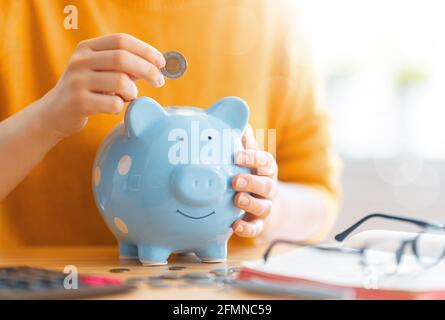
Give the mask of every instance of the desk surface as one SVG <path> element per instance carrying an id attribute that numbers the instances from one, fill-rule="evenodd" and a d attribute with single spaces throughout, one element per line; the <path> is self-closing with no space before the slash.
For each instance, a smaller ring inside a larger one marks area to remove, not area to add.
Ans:
<path id="1" fill-rule="evenodd" d="M 133 277 L 154 276 L 169 272 L 184 273 L 198 271 L 208 271 L 218 268 L 241 266 L 242 261 L 260 258 L 265 248 L 264 244 L 258 243 L 254 245 L 234 246 L 229 247 L 229 256 L 226 263 L 201 264 L 195 257 L 177 255 L 170 258 L 168 266 L 144 267 L 136 260 L 119 260 L 116 246 L 66 247 L 42 247 L 24 248 L 0 254 L 0 265 L 26 265 L 47 268 L 62 271 L 67 264 L 76 266 L 80 274 L 100 275 L 124 279 Z M 165 288 L 152 288 L 142 283 L 136 290 L 129 293 L 104 297 L 112 299 L 271 299 L 280 297 L 254 293 L 232 288 L 226 288 L 215 286 L 193 286 L 181 287 L 173 286 Z M 110 268 L 128 267 L 130 272 L 120 273 L 110 273 Z M 172 265 L 182 265 L 188 268 L 180 271 L 169 271 L 168 267 Z"/>

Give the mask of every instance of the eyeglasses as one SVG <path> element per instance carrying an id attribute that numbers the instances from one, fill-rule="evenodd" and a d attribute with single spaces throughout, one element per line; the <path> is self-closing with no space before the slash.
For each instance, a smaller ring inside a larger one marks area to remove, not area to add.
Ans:
<path id="1" fill-rule="evenodd" d="M 371 219 L 376 218 L 381 218 L 398 221 L 410 223 L 418 226 L 424 229 L 445 229 L 445 224 L 442 223 L 423 220 L 388 214 L 382 213 L 373 213 L 367 215 L 351 226 L 335 236 L 335 240 L 340 242 L 344 240 L 355 230 L 359 227 L 365 222 Z"/>
<path id="2" fill-rule="evenodd" d="M 263 258 L 265 264 L 270 256 L 273 248 L 280 244 L 285 244 L 309 248 L 326 252 L 336 253 L 353 254 L 358 256 L 360 265 L 366 270 L 372 270 L 378 274 L 389 275 L 396 275 L 411 274 L 419 268 L 428 268 L 433 266 L 440 262 L 445 256 L 445 225 L 441 223 L 392 215 L 381 213 L 373 213 L 364 217 L 350 227 L 335 236 L 335 239 L 340 242 L 345 240 L 350 234 L 365 222 L 373 218 L 380 218 L 410 223 L 420 227 L 422 230 L 413 237 L 373 241 L 365 244 L 359 248 L 350 248 L 330 246 L 312 245 L 302 242 L 283 239 L 278 239 L 272 242 L 264 253 Z M 413 255 L 406 254 L 406 250 L 410 248 Z"/>
<path id="3" fill-rule="evenodd" d="M 375 218 L 380 218 L 413 224 L 421 228 L 421 231 L 410 238 L 381 240 L 366 244 L 364 248 L 367 255 L 366 260 L 369 265 L 387 264 L 395 274 L 403 265 L 403 261 L 412 264 L 413 261 L 404 261 L 404 257 L 407 260 L 413 260 L 405 254 L 408 248 L 413 253 L 414 258 L 421 267 L 427 268 L 437 265 L 445 256 L 445 224 L 437 222 L 387 214 L 383 213 L 373 213 L 364 217 L 350 227 L 335 236 L 335 240 L 342 242 L 355 230 L 368 220 Z M 388 257 L 389 261 L 381 261 L 377 258 L 376 252 L 383 250 L 392 254 Z"/>

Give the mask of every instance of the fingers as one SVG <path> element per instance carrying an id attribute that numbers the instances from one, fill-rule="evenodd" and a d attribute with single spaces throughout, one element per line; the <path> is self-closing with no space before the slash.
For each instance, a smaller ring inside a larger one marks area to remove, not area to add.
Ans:
<path id="1" fill-rule="evenodd" d="M 277 171 L 277 166 L 275 160 L 272 155 L 268 152 L 259 150 L 253 150 L 247 149 L 249 150 L 242 150 L 236 155 L 235 162 L 236 164 L 244 167 L 248 167 L 252 168 L 257 169 L 257 174 L 264 176 L 272 176 L 276 175 Z"/>
<path id="2" fill-rule="evenodd" d="M 120 97 L 116 95 L 108 95 L 89 92 L 86 98 L 89 102 L 87 106 L 85 111 L 87 116 L 89 116 L 100 113 L 118 114 L 123 110 L 124 104 L 124 100 Z"/>
<path id="3" fill-rule="evenodd" d="M 246 128 L 242 137 L 242 142 L 245 149 L 257 149 L 257 145 L 256 140 L 254 136 L 253 130 L 250 124 L 248 124 Z"/>
<path id="4" fill-rule="evenodd" d="M 265 198 L 268 199 L 272 199 L 276 196 L 277 184 L 276 180 L 269 177 L 253 175 L 249 174 L 240 174 L 235 177 L 232 182 L 232 186 L 236 191 L 241 192 L 250 192 Z"/>
<path id="5" fill-rule="evenodd" d="M 232 226 L 233 229 L 235 234 L 241 237 L 255 237 L 259 235 L 262 231 L 263 229 L 263 221 L 259 219 L 251 221 L 239 220 L 235 221 L 233 225 Z"/>
<path id="6" fill-rule="evenodd" d="M 272 201 L 268 199 L 262 199 L 254 197 L 248 194 L 243 192 L 239 192 L 235 197 L 234 202 L 236 206 L 253 215 L 258 218 L 264 219 L 271 213 L 272 207 Z"/>
<path id="7" fill-rule="evenodd" d="M 243 135 L 242 141 L 245 149 L 239 152 L 235 158 L 235 163 L 241 166 L 252 168 L 255 174 L 241 174 L 236 176 L 232 182 L 232 187 L 238 192 L 234 199 L 235 205 L 241 209 L 247 212 L 242 220 L 237 220 L 232 226 L 236 235 L 243 237 L 257 237 L 263 230 L 264 219 L 268 217 L 272 210 L 272 200 L 275 196 L 277 192 L 277 183 L 276 179 L 278 169 L 275 160 L 271 154 L 267 152 L 258 150 L 252 127 L 249 124 Z M 252 196 L 250 193 L 260 197 Z"/>
<path id="8" fill-rule="evenodd" d="M 130 101 L 136 98 L 138 93 L 137 87 L 134 83 L 126 74 L 113 72 L 91 72 L 87 78 L 87 88 L 93 92 L 100 93 L 109 93 L 116 94 L 121 97 L 125 101 Z"/>
<path id="9" fill-rule="evenodd" d="M 160 71 L 155 65 L 144 59 L 128 51 L 121 49 L 113 50 L 95 52 L 93 53 L 89 62 L 91 70 L 100 71 L 114 71 L 126 73 L 134 79 L 144 79 L 151 83 L 154 87 L 160 87 L 164 85 L 165 81 L 164 77 Z"/>
<path id="10" fill-rule="evenodd" d="M 85 46 L 95 51 L 114 50 L 118 49 L 122 49 L 130 52 L 150 62 L 159 68 L 159 69 L 165 66 L 165 59 L 161 53 L 156 49 L 152 46 L 130 35 L 123 33 L 119 33 L 117 34 L 113 34 L 87 40 L 81 43 L 80 46 Z"/>
<path id="11" fill-rule="evenodd" d="M 100 37 L 83 41 L 78 45 L 78 52 L 74 55 L 73 68 L 88 66 L 87 67 L 94 71 L 116 71 L 128 74 L 131 79 L 135 80 L 140 79 L 144 79 L 151 83 L 154 87 L 160 87 L 164 85 L 165 81 L 160 69 L 165 66 L 165 59 L 161 53 L 152 46 L 130 35 L 120 33 Z"/>

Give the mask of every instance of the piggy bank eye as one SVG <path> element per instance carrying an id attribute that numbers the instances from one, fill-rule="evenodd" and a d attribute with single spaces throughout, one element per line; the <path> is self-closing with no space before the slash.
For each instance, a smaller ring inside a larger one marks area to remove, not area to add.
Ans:
<path id="1" fill-rule="evenodd" d="M 212 137 L 210 136 L 208 136 L 208 140 L 212 140 Z"/>

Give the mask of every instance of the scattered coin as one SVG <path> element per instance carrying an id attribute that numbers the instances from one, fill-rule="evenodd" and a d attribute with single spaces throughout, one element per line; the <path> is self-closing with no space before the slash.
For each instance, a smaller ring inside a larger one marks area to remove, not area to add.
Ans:
<path id="1" fill-rule="evenodd" d="M 229 274 L 229 269 L 225 268 L 219 268 L 221 269 L 216 269 L 210 270 L 210 273 L 214 274 L 216 276 L 225 276 Z"/>
<path id="2" fill-rule="evenodd" d="M 241 269 L 240 267 L 233 267 L 229 268 L 229 273 L 239 273 Z"/>
<path id="3" fill-rule="evenodd" d="M 206 272 L 192 272 L 190 273 L 184 274 L 184 277 L 188 279 L 213 279 L 213 274 Z"/>
<path id="4" fill-rule="evenodd" d="M 170 79 L 177 79 L 182 76 L 187 68 L 187 62 L 185 58 L 181 53 L 174 51 L 169 51 L 164 54 L 164 57 L 166 61 L 166 66 L 161 69 L 161 73 L 166 77 Z"/>
<path id="5" fill-rule="evenodd" d="M 130 278 L 125 281 L 126 283 L 131 285 L 132 284 L 136 284 L 143 283 L 147 280 L 145 278 L 141 278 L 139 277 L 137 278 Z"/>
<path id="6" fill-rule="evenodd" d="M 160 288 L 169 287 L 170 285 L 170 284 L 162 280 L 160 276 L 152 276 L 146 278 L 146 283 L 150 286 L 156 288 Z"/>
<path id="7" fill-rule="evenodd" d="M 227 276 L 223 276 L 217 275 L 214 279 L 215 282 L 218 283 L 230 283 L 228 282 L 233 281 Z"/>
<path id="8" fill-rule="evenodd" d="M 182 275 L 175 273 L 166 273 L 168 274 L 164 274 L 160 275 L 161 280 L 162 279 L 175 280 L 182 278 Z"/>
<path id="9" fill-rule="evenodd" d="M 188 267 L 178 265 L 176 266 L 172 266 L 167 269 L 174 271 L 179 270 L 183 270 L 187 268 Z"/>
<path id="10" fill-rule="evenodd" d="M 110 269 L 109 272 L 114 273 L 121 273 L 128 272 L 131 270 L 127 268 L 112 268 L 114 269 Z"/>
<path id="11" fill-rule="evenodd" d="M 211 285 L 215 283 L 213 278 L 192 278 L 188 280 L 188 282 L 194 285 Z"/>
<path id="12" fill-rule="evenodd" d="M 147 284 L 150 284 L 148 285 L 154 288 L 164 288 L 172 286 L 170 284 L 163 281 L 153 281 Z"/>

